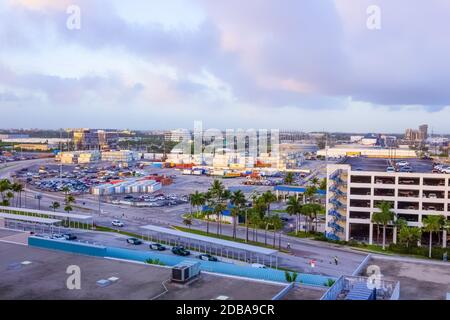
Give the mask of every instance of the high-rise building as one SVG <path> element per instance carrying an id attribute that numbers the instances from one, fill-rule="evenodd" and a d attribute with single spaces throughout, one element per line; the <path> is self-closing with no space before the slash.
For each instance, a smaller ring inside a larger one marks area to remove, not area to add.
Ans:
<path id="1" fill-rule="evenodd" d="M 92 129 L 76 129 L 72 131 L 73 137 L 73 142 L 75 146 L 76 150 L 88 150 L 109 149 L 117 147 L 118 136 L 117 132 L 113 132 L 109 131 Z"/>
<path id="2" fill-rule="evenodd" d="M 425 124 L 420 126 L 419 125 L 420 140 L 426 140 L 428 137 L 428 125 Z"/>
<path id="3" fill-rule="evenodd" d="M 404 139 L 410 141 L 423 141 L 427 139 L 428 137 L 428 125 L 421 125 L 419 128 L 419 130 L 412 129 L 410 128 L 406 129 Z"/>

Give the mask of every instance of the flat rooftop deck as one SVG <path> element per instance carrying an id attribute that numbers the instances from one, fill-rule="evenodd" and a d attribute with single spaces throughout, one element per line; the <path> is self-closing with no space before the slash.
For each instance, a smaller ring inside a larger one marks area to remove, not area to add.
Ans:
<path id="1" fill-rule="evenodd" d="M 0 273 L 2 277 L 0 284 L 0 299 L 38 299 L 42 300 L 57 299 L 69 300 L 74 299 L 150 299 L 163 292 L 162 281 L 168 279 L 172 269 L 74 254 L 0 242 Z M 195 281 L 187 285 L 177 285 L 169 282 L 167 286 L 169 292 L 159 298 L 177 300 L 181 299 L 198 300 L 206 300 L 215 299 L 219 296 L 226 296 L 232 300 L 239 299 L 246 300 L 250 299 L 269 300 L 284 287 L 279 285 L 218 276 L 204 273 Z M 81 270 L 81 290 L 69 290 L 66 286 L 67 277 L 66 270 L 69 265 L 78 265 Z M 119 277 L 118 281 L 104 287 L 98 285 L 96 281 L 110 277 Z M 29 265 L 22 265 L 22 261 L 31 261 Z"/>
<path id="2" fill-rule="evenodd" d="M 386 170 L 389 165 L 389 159 L 383 158 L 376 158 L 354 157 L 348 157 L 344 163 L 350 165 L 353 171 L 357 171 L 359 170 L 363 171 L 386 172 Z M 432 173 L 433 167 L 433 160 L 415 159 L 406 159 L 412 169 L 412 172 L 421 173 Z M 393 162 L 398 162 L 404 159 L 398 159 Z"/>

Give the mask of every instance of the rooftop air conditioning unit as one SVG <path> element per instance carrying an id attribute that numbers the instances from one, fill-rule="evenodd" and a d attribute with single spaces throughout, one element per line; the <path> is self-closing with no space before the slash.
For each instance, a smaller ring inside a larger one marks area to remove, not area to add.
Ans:
<path id="1" fill-rule="evenodd" d="M 176 265 L 172 268 L 172 281 L 175 282 L 182 283 L 186 283 L 200 274 L 200 262 L 186 260 Z"/>

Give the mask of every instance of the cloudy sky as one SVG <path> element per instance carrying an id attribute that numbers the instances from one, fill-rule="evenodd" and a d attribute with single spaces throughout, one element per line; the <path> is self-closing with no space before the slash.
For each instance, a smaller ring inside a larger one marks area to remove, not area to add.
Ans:
<path id="1" fill-rule="evenodd" d="M 438 0 L 169 0 L 0 0 L 0 127 L 37 127 L 41 128 L 92 127 L 145 129 L 158 128 L 192 128 L 194 120 L 202 120 L 204 128 L 285 128 L 309 131 L 317 130 L 357 132 L 403 132 L 405 128 L 428 123 L 436 133 L 450 133 L 450 0 Z M 80 29 L 67 28 L 67 7 L 74 4 L 81 9 Z M 381 29 L 372 30 L 367 27 L 369 5 L 377 5 L 381 11 Z"/>

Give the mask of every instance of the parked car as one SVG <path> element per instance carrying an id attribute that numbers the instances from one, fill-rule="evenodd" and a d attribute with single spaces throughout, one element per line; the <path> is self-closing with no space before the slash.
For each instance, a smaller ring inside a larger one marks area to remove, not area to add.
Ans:
<path id="1" fill-rule="evenodd" d="M 153 243 L 149 245 L 149 248 L 153 250 L 162 251 L 166 250 L 166 247 L 158 243 Z"/>
<path id="2" fill-rule="evenodd" d="M 70 241 L 78 239 L 76 238 L 78 237 L 72 234 L 68 233 L 67 234 L 63 234 L 63 238 L 64 236 L 66 240 L 70 240 Z"/>
<path id="3" fill-rule="evenodd" d="M 209 254 L 201 254 L 197 257 L 202 260 L 209 261 L 217 262 L 218 260 L 217 258 Z"/>
<path id="4" fill-rule="evenodd" d="M 412 172 L 412 168 L 409 166 L 404 166 L 402 167 L 401 167 L 399 171 L 402 172 Z"/>
<path id="5" fill-rule="evenodd" d="M 388 168 L 387 166 L 386 172 L 396 172 L 395 168 L 391 166 L 389 166 Z"/>
<path id="6" fill-rule="evenodd" d="M 434 193 L 429 193 L 428 196 L 428 198 L 432 199 L 436 199 L 437 197 L 438 196 Z"/>
<path id="7" fill-rule="evenodd" d="M 66 239 L 63 235 L 57 234 L 55 234 L 51 236 L 52 239 L 57 240 L 66 240 Z"/>
<path id="8" fill-rule="evenodd" d="M 132 237 L 133 238 L 128 238 L 127 241 L 127 243 L 135 245 L 139 245 L 142 244 L 142 241 L 139 239 Z"/>
<path id="9" fill-rule="evenodd" d="M 114 226 L 118 227 L 122 227 L 124 226 L 123 222 L 122 222 L 119 220 L 113 220 L 111 224 Z"/>
<path id="10" fill-rule="evenodd" d="M 177 246 L 173 247 L 172 250 L 171 250 L 173 254 L 182 256 L 186 256 L 190 255 L 190 251 L 186 250 L 183 246 Z"/>
<path id="11" fill-rule="evenodd" d="M 446 167 L 448 168 L 444 168 L 440 171 L 442 171 L 442 173 L 450 174 L 450 167 Z"/>
<path id="12" fill-rule="evenodd" d="M 251 267 L 256 268 L 266 268 L 266 266 L 262 264 L 257 263 L 253 263 L 252 265 L 251 263 Z"/>

